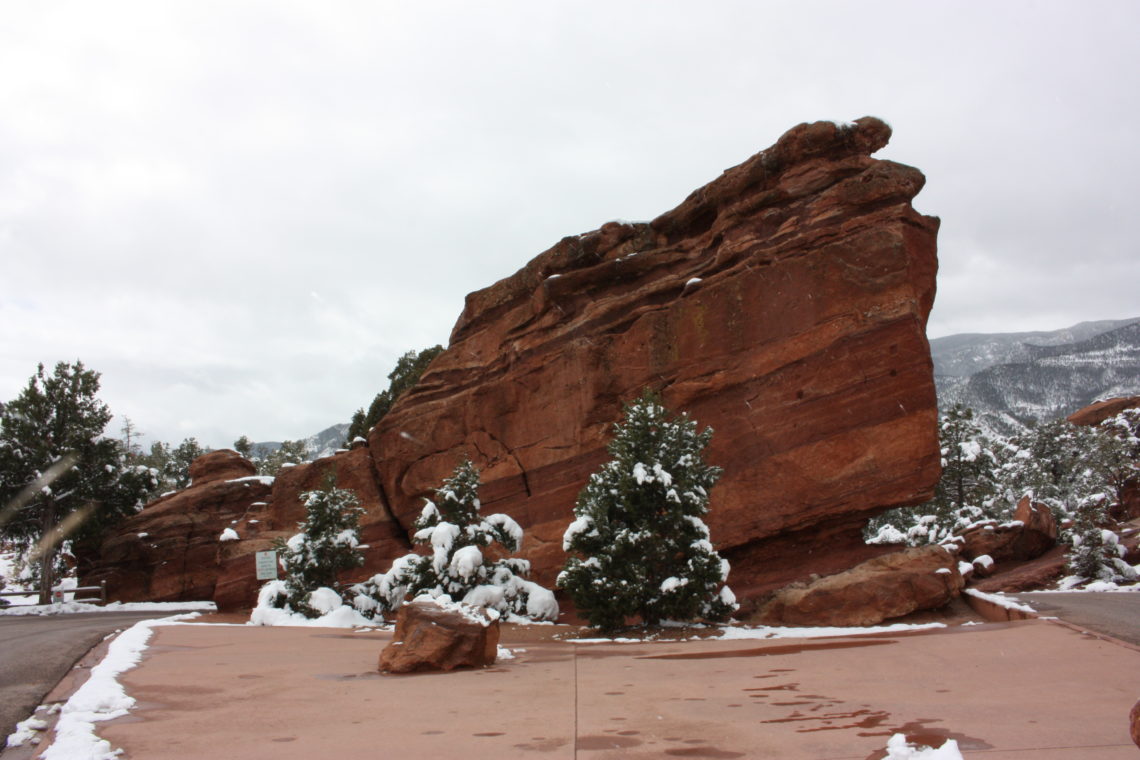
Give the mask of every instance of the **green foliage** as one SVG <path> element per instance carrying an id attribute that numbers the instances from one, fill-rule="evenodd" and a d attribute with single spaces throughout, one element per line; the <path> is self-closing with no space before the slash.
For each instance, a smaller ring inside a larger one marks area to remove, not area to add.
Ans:
<path id="1" fill-rule="evenodd" d="M 415 544 L 432 548 L 429 556 L 410 554 L 396 560 L 391 570 L 357 586 L 356 607 L 366 614 L 375 615 L 393 611 L 407 598 L 425 594 L 435 597 L 447 595 L 451 599 L 530 617 L 552 619 L 557 618 L 558 608 L 551 591 L 525 579 L 531 569 L 528 561 L 516 558 L 492 559 L 483 551 L 497 542 L 508 553 L 520 549 L 523 533 L 517 523 L 506 514 L 479 515 L 479 470 L 468 460 L 464 460 L 436 492 L 436 501 L 428 501 L 414 525 Z"/>
<path id="2" fill-rule="evenodd" d="M 557 584 L 571 595 L 578 610 L 593 626 L 609 632 L 621 628 L 629 617 L 638 616 L 646 626 L 665 620 L 727 619 L 736 607 L 732 592 L 724 585 L 729 569 L 710 543 L 708 530 L 701 518 L 708 512 L 708 494 L 722 471 L 705 463 L 702 455 L 712 436 L 711 428 L 698 433 L 696 423 L 684 415 L 674 420 L 654 395 L 647 393 L 625 408 L 624 420 L 614 426 L 615 437 L 607 449 L 613 458 L 591 477 L 574 508 L 575 518 L 564 534 L 564 550 L 578 554 L 569 558 Z"/>
<path id="3" fill-rule="evenodd" d="M 305 442 L 300 440 L 283 442 L 279 448 L 262 458 L 254 461 L 260 475 L 276 476 L 283 466 L 299 464 L 306 461 L 308 454 Z"/>
<path id="4" fill-rule="evenodd" d="M 1071 546 L 1068 559 L 1068 568 L 1071 573 L 1089 581 L 1130 582 L 1137 580 L 1137 572 L 1123 560 L 1124 547 L 1120 545 L 1116 534 L 1100 525 L 1105 515 L 1103 501 L 1089 500 L 1077 510 L 1074 526 L 1064 538 Z"/>
<path id="5" fill-rule="evenodd" d="M 157 485 L 152 495 L 185 489 L 191 484 L 190 466 L 195 459 L 210 451 L 202 446 L 193 436 L 183 440 L 178 446 L 173 448 L 165 442 L 157 441 L 152 444 L 149 453 L 138 455 L 135 460 L 139 464 L 154 470 L 157 477 Z"/>
<path id="6" fill-rule="evenodd" d="M 356 437 L 365 437 L 370 429 L 388 412 L 401 395 L 412 388 L 429 365 L 443 350 L 443 346 L 437 345 L 418 352 L 413 350 L 407 352 L 398 359 L 396 366 L 388 376 L 390 386 L 376 395 L 367 410 L 359 409 L 353 416 L 346 437 L 346 445 L 350 445 Z"/>
<path id="7" fill-rule="evenodd" d="M 233 442 L 233 447 L 235 451 L 252 462 L 254 458 L 254 448 L 253 443 L 247 436 L 243 435 Z"/>
<path id="8" fill-rule="evenodd" d="M 321 612 L 310 605 L 310 594 L 320 588 L 335 589 L 339 572 L 362 566 L 363 556 L 359 548 L 359 519 L 364 512 L 352 491 L 335 488 L 335 476 L 329 475 L 321 489 L 300 494 L 308 517 L 298 525 L 301 532 L 286 541 L 278 540 L 275 546 L 285 570 L 285 595 L 278 598 L 278 606 L 285 606 L 310 618 L 320 617 Z"/>
<path id="9" fill-rule="evenodd" d="M 97 396 L 100 375 L 77 362 L 73 365 L 61 362 L 49 377 L 41 364 L 20 396 L 2 408 L 0 422 L 0 535 L 21 548 L 45 590 L 40 603 L 46 603 L 47 591 L 60 571 L 59 550 L 65 540 L 80 545 L 97 545 L 106 529 L 138 510 L 155 479 L 147 468 L 130 465 L 121 442 L 101 435 L 113 414 Z"/>

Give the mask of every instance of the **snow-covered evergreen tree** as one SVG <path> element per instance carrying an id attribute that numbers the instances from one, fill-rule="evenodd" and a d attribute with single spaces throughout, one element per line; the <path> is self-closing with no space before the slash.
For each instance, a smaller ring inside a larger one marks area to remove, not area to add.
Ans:
<path id="1" fill-rule="evenodd" d="M 1104 498 L 1088 499 L 1077 511 L 1075 523 L 1065 537 L 1070 545 L 1068 562 L 1069 572 L 1088 581 L 1132 582 L 1137 580 L 1137 571 L 1123 559 L 1125 548 L 1120 544 L 1117 534 L 1099 524 L 1105 517 Z"/>
<path id="2" fill-rule="evenodd" d="M 559 609 L 552 592 L 527 579 L 531 563 L 519 558 L 492 559 L 487 550 L 497 543 L 507 552 L 515 552 L 521 547 L 523 532 L 515 520 L 505 514 L 480 515 L 479 471 L 470 460 L 464 460 L 436 492 L 436 500 L 427 502 L 413 527 L 415 544 L 431 548 L 431 555 L 409 554 L 396 560 L 390 570 L 356 586 L 356 607 L 364 614 L 375 615 L 393 611 L 408 598 L 425 594 L 435 597 L 446 596 L 453 600 L 537 619 L 556 619 Z"/>
<path id="3" fill-rule="evenodd" d="M 665 620 L 724 620 L 738 607 L 726 581 L 730 567 L 712 547 L 708 529 L 702 519 L 708 510 L 709 492 L 722 472 L 702 460 L 713 430 L 697 431 L 697 425 L 684 414 L 675 420 L 654 395 L 647 392 L 625 408 L 624 419 L 615 425 L 615 437 L 607 449 L 613 458 L 591 477 L 574 507 L 575 518 L 564 533 L 564 549 L 577 555 L 569 558 L 557 584 L 571 595 L 577 608 L 593 627 L 612 632 L 637 615 L 646 626 Z"/>
<path id="4" fill-rule="evenodd" d="M 328 611 L 327 604 L 313 605 L 312 595 L 320 589 L 335 590 L 339 572 L 361 566 L 364 560 L 359 547 L 359 519 L 364 512 L 354 494 L 348 490 L 336 488 L 334 476 L 330 474 L 321 489 L 302 493 L 301 497 L 308 517 L 298 525 L 301 531 L 285 542 L 278 542 L 279 559 L 285 571 L 282 593 L 273 601 L 273 606 L 291 609 L 312 619 Z"/>

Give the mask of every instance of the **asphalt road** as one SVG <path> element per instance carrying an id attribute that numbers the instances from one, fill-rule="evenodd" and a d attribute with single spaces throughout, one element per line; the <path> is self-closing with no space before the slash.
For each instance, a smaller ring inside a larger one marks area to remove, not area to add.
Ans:
<path id="1" fill-rule="evenodd" d="M 1017 598 L 1030 606 L 1042 616 L 1052 616 L 1093 631 L 1109 635 L 1140 647 L 1140 592 L 1070 593 L 1044 592 L 1017 593 Z"/>
<path id="2" fill-rule="evenodd" d="M 28 717 L 50 691 L 84 655 L 110 633 L 128 627 L 141 620 L 165 617 L 173 612 L 97 612 L 44 616 L 0 616 L 0 750 L 18 722 Z"/>

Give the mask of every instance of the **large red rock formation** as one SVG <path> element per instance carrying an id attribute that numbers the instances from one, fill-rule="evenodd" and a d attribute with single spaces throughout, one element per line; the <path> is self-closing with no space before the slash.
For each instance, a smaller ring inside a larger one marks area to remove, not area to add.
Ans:
<path id="1" fill-rule="evenodd" d="M 533 561 L 539 583 L 550 584 L 564 559 L 560 541 L 578 492 L 606 455 L 611 423 L 620 418 L 622 405 L 648 387 L 661 391 L 668 406 L 716 429 L 707 459 L 725 470 L 713 493 L 709 522 L 714 542 L 734 563 L 730 581 L 739 594 L 752 595 L 810 573 L 819 555 L 846 568 L 869 555 L 859 533 L 865 519 L 881 510 L 928 500 L 939 475 L 935 396 L 925 324 L 934 296 L 936 219 L 918 214 L 909 203 L 925 183 L 917 169 L 869 157 L 890 138 L 888 125 L 869 116 L 849 125 L 820 122 L 794 127 L 774 145 L 691 194 L 679 207 L 646 224 L 608 223 L 597 231 L 564 239 L 508 278 L 470 295 L 447 348 L 368 436 L 383 490 L 398 522 L 410 526 L 422 502 L 465 455 L 483 468 L 485 508 L 511 514 L 527 530 L 523 554 Z"/>
<path id="2" fill-rule="evenodd" d="M 730 582 L 743 602 L 814 573 L 839 572 L 884 550 L 863 544 L 860 529 L 877 511 L 929 500 L 939 474 L 935 395 L 925 324 L 934 296 L 936 219 L 916 213 L 910 203 L 925 181 L 917 169 L 871 157 L 891 136 L 888 125 L 869 116 L 847 126 L 826 122 L 797 125 L 772 146 L 693 193 L 681 205 L 646 224 L 608 223 L 596 231 L 564 239 L 508 278 L 469 296 L 446 349 L 370 433 L 368 446 L 283 471 L 271 486 L 233 479 L 249 469 L 230 451 L 199 465 L 192 488 L 147 507 L 108 541 L 96 575 L 134 579 L 110 587 L 115 598 L 216 598 L 222 607 L 251 605 L 257 588 L 252 554 L 295 532 L 303 513 L 297 496 L 335 470 L 338 484 L 355 490 L 367 510 L 362 539 L 371 546 L 362 574 L 387 569 L 393 558 L 409 551 L 408 536 L 424 502 L 465 455 L 483 469 L 483 508 L 512 515 L 527 532 L 522 553 L 532 561 L 537 582 L 550 586 L 565 560 L 561 542 L 578 492 L 600 463 L 623 404 L 648 387 L 661 392 L 667 405 L 716 430 L 707 460 L 724 468 L 707 518 L 715 545 L 734 564 Z M 168 536 L 168 542 L 145 553 L 134 538 L 139 533 Z M 218 532 L 232 525 L 241 540 L 218 543 Z"/>

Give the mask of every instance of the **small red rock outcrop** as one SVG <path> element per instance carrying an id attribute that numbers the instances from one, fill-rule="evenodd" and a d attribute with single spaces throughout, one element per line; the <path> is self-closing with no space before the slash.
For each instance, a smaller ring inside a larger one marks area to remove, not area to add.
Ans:
<path id="1" fill-rule="evenodd" d="M 238 526 L 252 513 L 260 513 L 258 503 L 268 499 L 271 479 L 248 478 L 249 467 L 245 467 L 223 452 L 213 452 L 195 461 L 192 472 L 198 472 L 198 478 L 189 488 L 160 498 L 126 521 L 104 540 L 95 563 L 82 573 L 83 586 L 106 580 L 109 598 L 116 601 L 184 601 L 212 599 L 218 575 L 219 555 L 241 541 L 220 542 L 219 537 L 225 528 Z M 207 456 L 211 460 L 199 465 Z M 222 479 L 235 474 L 234 479 Z"/>
<path id="2" fill-rule="evenodd" d="M 165 601 L 214 600 L 222 612 L 254 606 L 261 583 L 255 575 L 255 552 L 272 549 L 275 540 L 292 537 L 306 514 L 299 494 L 322 487 L 327 475 L 334 473 L 336 486 L 353 490 L 365 511 L 361 524 L 361 541 L 369 545 L 366 565 L 343 580 L 358 580 L 389 568 L 392 558 L 410 550 L 404 529 L 394 522 L 378 489 L 370 455 L 366 447 L 285 469 L 275 478 L 252 476 L 255 466 L 233 451 L 210 452 L 192 463 L 193 482 L 187 489 L 156 500 L 118 527 L 104 542 L 93 566 L 82 574 L 84 584 L 107 580 L 109 598 L 119 601 Z M 238 540 L 219 542 L 220 533 L 228 527 L 237 531 Z"/>
<path id="3" fill-rule="evenodd" d="M 1131 709 L 1129 718 L 1130 722 L 1130 734 L 1133 741 L 1140 748 L 1140 700 L 1138 700 Z"/>
<path id="4" fill-rule="evenodd" d="M 379 670 L 391 673 L 408 673 L 420 671 L 448 671 L 463 667 L 483 667 L 495 663 L 500 632 L 498 616 L 484 609 L 460 604 L 441 606 L 434 601 L 416 600 L 403 605 L 399 609 L 393 640 L 381 653 L 379 660 Z"/>
<path id="5" fill-rule="evenodd" d="M 222 449 L 205 454 L 195 459 L 189 467 L 189 473 L 191 480 L 191 486 L 199 486 L 216 481 L 233 480 L 257 475 L 256 468 L 250 461 L 234 450 Z"/>
<path id="6" fill-rule="evenodd" d="M 509 514 L 527 531 L 522 553 L 533 565 L 536 581 L 549 586 L 565 560 L 560 541 L 579 490 L 607 456 L 605 448 L 623 405 L 647 387 L 660 391 L 667 405 L 716 430 L 707 459 L 725 470 L 712 495 L 709 523 L 713 541 L 733 565 L 731 585 L 743 599 L 812 573 L 821 560 L 847 568 L 870 554 L 859 532 L 868 517 L 885 509 L 929 500 L 939 476 L 935 392 L 925 325 L 934 295 L 936 219 L 918 214 L 909 203 L 925 183 L 918 169 L 869 157 L 889 141 L 890 128 L 871 116 L 848 125 L 820 122 L 795 126 L 774 145 L 691 194 L 681 205 L 646 224 L 608 223 L 596 231 L 564 239 L 515 274 L 469 297 L 445 350 L 368 435 L 383 490 L 398 522 L 409 527 L 427 497 L 465 456 L 483 469 L 485 508 Z M 788 536 L 804 537 L 807 551 L 788 551 Z M 824 548 L 814 540 L 821 531 L 836 537 Z M 792 563 L 776 566 L 767 560 L 775 554 Z"/>
<path id="7" fill-rule="evenodd" d="M 866 626 L 921 610 L 939 609 L 958 595 L 963 585 L 956 558 L 942 546 L 928 545 L 877 557 L 842 573 L 821 578 L 811 583 L 797 583 L 779 590 L 752 618 L 753 622 L 771 625 L 803 625 Z"/>
<path id="8" fill-rule="evenodd" d="M 1024 562 L 1042 555 L 1056 544 L 1058 529 L 1054 516 L 1046 505 L 1034 502 L 1026 495 L 1017 505 L 1012 520 L 1005 524 L 989 521 L 975 526 L 958 537 L 959 556 L 968 561 L 987 555 L 995 562 Z"/>

